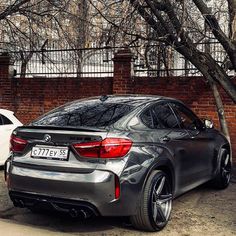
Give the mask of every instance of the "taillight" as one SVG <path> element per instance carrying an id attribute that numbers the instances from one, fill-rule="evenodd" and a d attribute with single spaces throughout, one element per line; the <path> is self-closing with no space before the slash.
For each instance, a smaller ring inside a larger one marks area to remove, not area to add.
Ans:
<path id="1" fill-rule="evenodd" d="M 79 155 L 84 157 L 93 158 L 119 158 L 125 156 L 129 151 L 132 145 L 132 141 L 128 139 L 118 138 L 107 138 L 101 141 L 89 142 L 83 143 L 73 144 L 73 146 Z"/>
<path id="2" fill-rule="evenodd" d="M 26 141 L 28 140 L 25 140 L 15 136 L 16 135 L 11 135 L 10 144 L 11 144 L 10 149 L 10 151 L 17 152 L 23 152 L 28 142 Z"/>

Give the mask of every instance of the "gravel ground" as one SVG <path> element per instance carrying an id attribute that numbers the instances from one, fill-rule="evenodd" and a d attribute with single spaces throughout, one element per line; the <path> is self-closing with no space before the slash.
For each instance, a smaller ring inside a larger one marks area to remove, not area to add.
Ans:
<path id="1" fill-rule="evenodd" d="M 8 235 L 14 236 L 27 235 L 89 235 L 115 236 L 122 235 L 153 235 L 162 236 L 166 235 L 171 236 L 197 236 L 201 235 L 208 236 L 229 236 L 236 235 L 236 171 L 234 171 L 234 176 L 229 187 L 225 190 L 221 191 L 216 191 L 205 186 L 202 186 L 180 197 L 174 201 L 173 211 L 170 222 L 165 229 L 160 232 L 154 233 L 149 233 L 137 231 L 132 228 L 126 218 L 99 217 L 86 220 L 73 219 L 67 216 L 56 213 L 38 214 L 32 214 L 29 210 L 25 209 L 14 208 L 8 197 L 6 187 L 3 178 L 3 171 L 0 171 L 0 223 L 1 235 L 7 236 Z"/>

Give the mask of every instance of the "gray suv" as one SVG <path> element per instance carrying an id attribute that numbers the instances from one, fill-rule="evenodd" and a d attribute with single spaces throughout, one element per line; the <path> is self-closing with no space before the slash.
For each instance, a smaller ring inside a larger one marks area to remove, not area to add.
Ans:
<path id="1" fill-rule="evenodd" d="M 149 231 L 156 231 L 162 229 L 167 223 L 170 217 L 172 206 L 172 200 L 179 195 L 208 181 L 218 188 L 226 188 L 229 183 L 231 172 L 231 151 L 229 142 L 221 133 L 203 122 L 189 109 L 181 102 L 170 98 L 140 95 L 114 96 L 110 95 L 75 101 L 55 109 L 44 115 L 28 125 L 15 129 L 11 137 L 11 156 L 5 164 L 5 175 L 10 197 L 16 207 L 26 207 L 32 210 L 47 208 L 68 213 L 72 216 L 82 216 L 86 218 L 92 215 L 113 216 L 129 216 L 133 226 L 139 229 Z"/>

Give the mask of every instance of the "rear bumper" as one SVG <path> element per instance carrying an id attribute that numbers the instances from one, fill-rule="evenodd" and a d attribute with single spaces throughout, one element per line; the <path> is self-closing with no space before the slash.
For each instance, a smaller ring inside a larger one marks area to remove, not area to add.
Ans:
<path id="1" fill-rule="evenodd" d="M 120 184 L 121 193 L 118 199 L 115 198 L 115 174 L 109 171 L 101 170 L 96 170 L 87 173 L 85 172 L 81 173 L 48 171 L 15 166 L 12 163 L 8 171 L 8 187 L 10 196 L 13 202 L 21 200 L 24 202 L 23 206 L 28 207 L 29 205 L 41 203 L 57 204 L 57 202 L 68 205 L 66 208 L 74 205 L 78 207 L 81 206 L 89 206 L 96 215 L 109 216 L 122 216 L 133 215 L 136 213 L 136 209 L 138 198 L 138 190 L 137 186 L 129 181 L 122 181 Z"/>
<path id="2" fill-rule="evenodd" d="M 73 216 L 77 216 L 81 215 L 82 217 L 86 218 L 92 215 L 98 216 L 99 214 L 98 210 L 91 204 L 87 202 L 71 200 L 52 197 L 45 196 L 43 195 L 31 194 L 23 192 L 9 191 L 9 195 L 14 205 L 14 206 L 23 208 L 24 207 L 32 208 L 33 210 L 36 206 L 39 209 L 52 209 L 71 214 Z"/>

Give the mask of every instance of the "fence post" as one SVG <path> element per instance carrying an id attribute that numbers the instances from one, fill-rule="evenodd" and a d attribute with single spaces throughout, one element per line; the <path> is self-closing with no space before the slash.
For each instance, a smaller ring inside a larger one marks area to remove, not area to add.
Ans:
<path id="1" fill-rule="evenodd" d="M 114 67 L 113 86 L 113 94 L 129 94 L 134 92 L 134 86 L 132 78 L 132 58 L 133 56 L 130 50 L 131 49 L 126 48 L 118 51 L 114 54 L 114 58 L 113 59 L 114 63 Z"/>

